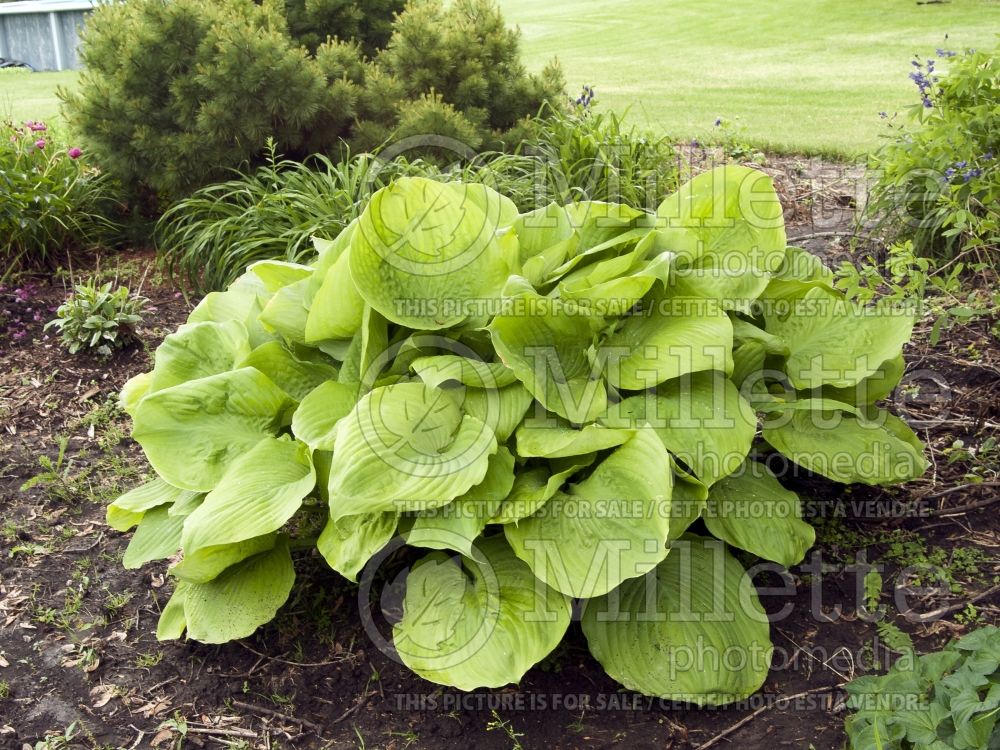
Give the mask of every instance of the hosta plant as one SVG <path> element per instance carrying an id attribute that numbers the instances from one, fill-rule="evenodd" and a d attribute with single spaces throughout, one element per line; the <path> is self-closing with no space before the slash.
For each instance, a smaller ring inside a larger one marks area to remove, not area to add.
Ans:
<path id="1" fill-rule="evenodd" d="M 218 643 L 247 636 L 274 617 L 295 584 L 295 558 L 313 548 L 346 579 L 369 584 L 387 551 L 409 548 L 402 607 L 391 633 L 397 658 L 428 680 L 465 689 L 514 683 L 559 643 L 576 612 L 592 652 L 611 676 L 632 690 L 705 704 L 729 702 L 759 689 L 770 665 L 769 624 L 750 580 L 730 546 L 788 566 L 798 562 L 815 540 L 795 494 L 784 488 L 763 461 L 775 453 L 833 481 L 891 484 L 919 475 L 925 467 L 920 444 L 905 424 L 876 405 L 901 377 L 901 351 L 913 323 L 907 311 L 849 305 L 820 261 L 786 244 L 781 209 L 768 176 L 743 167 L 725 167 L 697 176 L 650 214 L 607 202 L 556 203 L 521 215 L 507 198 L 483 186 L 404 177 L 375 193 L 359 217 L 332 242 L 319 241 L 313 264 L 259 261 L 225 291 L 209 294 L 156 352 L 153 370 L 129 381 L 120 398 L 157 477 L 111 504 L 108 522 L 121 531 L 137 526 L 124 558 L 127 568 L 166 558 L 177 586 L 159 621 L 158 636 Z"/>

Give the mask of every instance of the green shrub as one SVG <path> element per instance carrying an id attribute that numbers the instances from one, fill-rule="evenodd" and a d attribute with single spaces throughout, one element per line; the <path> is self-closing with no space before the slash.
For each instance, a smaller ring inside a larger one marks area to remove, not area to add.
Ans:
<path id="1" fill-rule="evenodd" d="M 208 4 L 195 0 L 139 0 L 97 6 L 83 32 L 80 53 L 85 66 L 78 92 L 63 92 L 71 125 L 86 136 L 100 165 L 134 190 L 145 188 L 167 195 L 180 195 L 192 186 L 224 175 L 227 169 L 259 156 L 266 138 L 272 135 L 285 153 L 293 153 L 303 145 L 309 127 L 320 108 L 337 109 L 327 99 L 331 94 L 315 61 L 287 36 L 283 18 L 272 3 L 259 7 L 250 0 L 222 0 Z"/>
<path id="2" fill-rule="evenodd" d="M 141 315 L 148 302 L 144 297 L 131 294 L 127 287 L 112 288 L 112 283 L 108 282 L 99 287 L 91 281 L 76 286 L 74 292 L 57 310 L 57 318 L 45 324 L 45 329 L 55 327 L 60 333 L 61 342 L 72 355 L 80 351 L 92 351 L 102 356 L 110 356 L 114 349 L 122 348 L 136 341 L 136 327 L 141 321 Z"/>
<path id="3" fill-rule="evenodd" d="M 868 207 L 869 215 L 882 218 L 904 237 L 913 240 L 919 252 L 950 258 L 961 248 L 982 249 L 985 260 L 1000 246 L 1000 106 L 1000 46 L 993 49 L 956 54 L 939 49 L 938 61 L 945 61 L 947 72 L 939 74 L 935 59 L 915 60 L 911 77 L 919 88 L 922 100 L 908 111 L 909 126 L 897 126 L 886 144 L 872 157 L 870 165 L 876 180 Z"/>
<path id="4" fill-rule="evenodd" d="M 217 643 L 248 636 L 275 616 L 295 585 L 293 550 L 315 550 L 349 581 L 392 580 L 400 568 L 377 570 L 382 549 L 392 566 L 408 565 L 401 619 L 391 627 L 397 658 L 427 680 L 466 689 L 514 683 L 558 645 L 570 623 L 573 597 L 583 600 L 582 628 L 595 658 L 628 690 L 714 705 L 742 698 L 762 686 L 771 660 L 769 626 L 747 573 L 722 542 L 787 566 L 800 562 L 815 539 L 796 495 L 783 487 L 761 459 L 771 455 L 841 483 L 895 484 L 920 475 L 926 467 L 922 445 L 905 423 L 875 405 L 902 377 L 901 352 L 914 324 L 910 312 L 854 306 L 843 298 L 819 259 L 787 245 L 781 207 L 769 176 L 730 165 L 698 176 L 663 201 L 653 214 L 606 202 L 554 203 L 521 215 L 509 200 L 482 185 L 403 177 L 375 193 L 356 219 L 309 264 L 257 262 L 226 291 L 209 294 L 156 352 L 152 371 L 129 380 L 120 399 L 157 477 L 111 504 L 107 523 L 121 532 L 138 525 L 123 558 L 127 568 L 166 558 L 176 587 L 159 620 L 157 637 Z"/>
<path id="5" fill-rule="evenodd" d="M 329 38 L 357 40 L 366 55 L 371 57 L 386 45 L 392 32 L 392 20 L 395 15 L 403 10 L 406 0 L 366 0 L 362 3 L 351 0 L 283 0 L 285 15 L 288 20 L 288 29 L 294 40 L 306 46 L 312 52 Z"/>
<path id="6" fill-rule="evenodd" d="M 990 626 L 976 630 L 949 644 L 942 650 L 918 656 L 908 653 L 884 676 L 866 676 L 855 679 L 845 687 L 849 697 L 846 706 L 856 712 L 847 718 L 845 726 L 851 750 L 918 750 L 922 748 L 948 750 L 987 750 L 998 746 L 1000 737 L 1000 629 Z"/>
<path id="7" fill-rule="evenodd" d="M 365 54 L 371 56 L 384 47 L 391 35 L 394 15 L 401 12 L 405 5 L 405 0 L 366 0 L 362 3 L 349 0 L 283 0 L 290 33 L 295 40 L 314 51 L 330 37 L 346 40 L 356 40 Z"/>
<path id="8" fill-rule="evenodd" d="M 553 62 L 539 74 L 528 74 L 520 58 L 520 33 L 506 26 L 498 7 L 490 0 L 457 0 L 445 6 L 438 0 L 423 0 L 410 3 L 394 25 L 393 34 L 386 49 L 378 56 L 378 63 L 399 81 L 407 98 L 412 99 L 435 92 L 483 133 L 503 134 L 527 116 L 534 115 L 547 100 L 561 106 L 564 84 L 560 68 Z"/>
<path id="9" fill-rule="evenodd" d="M 400 135 L 442 135 L 467 141 L 473 148 L 484 142 L 499 143 L 504 131 L 538 110 L 545 98 L 560 96 L 562 81 L 557 68 L 549 68 L 540 76 L 528 75 L 518 59 L 518 34 L 505 28 L 499 12 L 487 0 L 464 0 L 444 10 L 433 1 L 409 6 L 396 18 L 388 48 L 368 59 L 364 54 L 387 37 L 383 22 L 375 22 L 396 5 L 382 2 L 379 14 L 358 16 L 358 4 L 331 2 L 292 3 L 286 6 L 298 27 L 311 29 L 321 21 L 298 19 L 301 14 L 344 19 L 343 30 L 360 38 L 317 41 L 312 54 L 290 35 L 281 5 L 240 0 L 203 3 L 191 0 L 132 0 L 97 7 L 83 34 L 80 54 L 85 66 L 78 92 L 61 92 L 72 125 L 87 138 L 101 167 L 119 178 L 135 194 L 175 200 L 241 166 L 257 167 L 266 160 L 265 140 L 271 136 L 284 156 L 299 161 L 315 153 L 338 156 L 345 140 L 355 152 L 371 149 Z M 423 61 L 415 50 L 429 34 L 437 48 L 432 59 Z"/>
<path id="10" fill-rule="evenodd" d="M 29 122 L 19 126 L 0 121 L 0 218 L 0 260 L 3 264 L 3 277 L 18 269 L 50 266 L 66 257 L 71 251 L 97 243 L 116 230 L 115 222 L 108 216 L 115 214 L 117 189 L 106 175 L 95 169 L 91 163 L 91 154 L 75 146 L 70 146 L 42 122 Z"/>

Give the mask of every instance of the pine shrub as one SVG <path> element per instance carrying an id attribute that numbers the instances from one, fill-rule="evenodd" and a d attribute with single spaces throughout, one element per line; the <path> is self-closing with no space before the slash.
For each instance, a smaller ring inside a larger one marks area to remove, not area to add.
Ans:
<path id="1" fill-rule="evenodd" d="M 78 92 L 62 92 L 72 126 L 85 136 L 99 165 L 137 195 L 164 202 L 182 198 L 198 187 L 227 177 L 233 168 L 256 167 L 266 162 L 265 142 L 272 137 L 278 152 L 298 162 L 315 153 L 339 157 L 345 144 L 355 153 L 412 135 L 441 135 L 459 140 L 471 148 L 502 146 L 506 132 L 518 128 L 549 99 L 557 106 L 564 85 L 558 67 L 552 64 L 539 74 L 528 74 L 519 58 L 519 31 L 508 29 L 492 0 L 459 0 L 446 8 L 436 0 L 409 3 L 400 14 L 397 0 L 378 0 L 374 5 L 326 0 L 222 0 L 208 5 L 195 0 L 134 0 L 98 6 L 84 31 L 81 52 L 85 67 Z"/>

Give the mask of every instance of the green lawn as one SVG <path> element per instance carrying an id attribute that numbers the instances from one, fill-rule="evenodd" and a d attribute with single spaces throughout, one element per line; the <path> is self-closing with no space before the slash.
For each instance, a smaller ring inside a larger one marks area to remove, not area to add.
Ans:
<path id="1" fill-rule="evenodd" d="M 572 91 L 587 83 L 595 87 L 600 104 L 618 110 L 629 107 L 633 120 L 675 137 L 687 139 L 708 134 L 716 118 L 738 119 L 747 137 L 758 144 L 785 151 L 856 154 L 876 146 L 881 126 L 879 111 L 901 111 L 917 100 L 915 87 L 907 77 L 913 54 L 934 55 L 936 47 L 960 48 L 993 46 L 1000 26 L 1000 4 L 993 0 L 952 0 L 943 4 L 919 5 L 913 0 L 654 0 L 558 0 L 499 0 L 508 22 L 520 26 L 528 65 L 535 70 L 555 55 L 560 61 Z"/>
<path id="2" fill-rule="evenodd" d="M 16 122 L 27 120 L 54 120 L 58 116 L 60 104 L 55 92 L 59 86 L 75 87 L 79 73 L 72 71 L 34 73 L 24 70 L 0 69 L 0 119 L 10 118 Z"/>

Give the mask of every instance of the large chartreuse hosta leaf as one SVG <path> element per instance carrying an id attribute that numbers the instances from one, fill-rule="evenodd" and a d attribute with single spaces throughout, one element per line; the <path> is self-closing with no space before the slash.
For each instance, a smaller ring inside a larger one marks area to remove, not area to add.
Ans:
<path id="1" fill-rule="evenodd" d="M 674 543 L 667 558 L 644 577 L 628 580 L 608 595 L 587 602 L 582 624 L 591 652 L 610 675 L 628 689 L 650 695 L 702 705 L 720 705 L 744 698 L 761 687 L 770 667 L 772 648 L 767 617 L 758 600 L 752 581 L 719 541 L 687 535 Z"/>
<path id="2" fill-rule="evenodd" d="M 867 308 L 846 300 L 838 294 L 822 288 L 810 289 L 803 297 L 790 300 L 786 309 L 776 310 L 766 316 L 766 331 L 784 341 L 789 350 L 784 370 L 795 388 L 810 389 L 826 386 L 848 388 L 875 374 L 883 364 L 900 356 L 903 344 L 909 340 L 913 324 L 913 311 L 885 306 Z"/>
<path id="3" fill-rule="evenodd" d="M 497 389 L 513 384 L 516 380 L 515 372 L 502 363 L 496 362 L 486 362 L 453 354 L 418 357 L 410 363 L 410 368 L 419 375 L 420 379 L 429 386 L 435 387 L 447 382 L 452 381 L 476 388 Z"/>
<path id="4" fill-rule="evenodd" d="M 215 322 L 191 323 L 181 326 L 176 333 L 167 336 L 155 353 L 153 370 L 148 392 L 154 392 L 196 379 L 230 371 L 238 367 L 240 362 L 250 353 L 247 330 L 241 322 L 232 320 L 225 322 Z"/>
<path id="5" fill-rule="evenodd" d="M 199 507 L 186 518 L 181 542 L 185 557 L 193 556 L 208 548 L 241 542 L 277 531 L 293 516 L 316 483 L 316 476 L 306 445 L 286 438 L 265 438 L 231 464 L 219 483 L 205 498 Z"/>
<path id="6" fill-rule="evenodd" d="M 570 599 L 536 580 L 528 566 L 514 555 L 502 536 L 494 536 L 476 543 L 475 557 L 450 558 L 443 552 L 432 552 L 416 564 L 407 576 L 403 618 L 393 628 L 394 645 L 403 663 L 426 680 L 467 690 L 483 687 L 494 688 L 519 681 L 527 670 L 551 652 L 563 637 L 570 620 Z"/>
<path id="7" fill-rule="evenodd" d="M 798 408 L 772 412 L 764 422 L 763 434 L 768 443 L 794 462 L 814 472 L 843 483 L 862 483 L 872 485 L 888 485 L 907 481 L 922 476 L 928 465 L 923 455 L 923 446 L 909 427 L 896 417 L 882 410 L 874 409 L 867 414 L 860 414 L 854 407 L 824 400 L 797 402 Z M 814 403 L 817 408 L 807 408 Z"/>
<path id="8" fill-rule="evenodd" d="M 625 425 L 624 429 L 615 429 L 599 424 L 589 424 L 579 430 L 562 420 L 549 415 L 538 418 L 528 419 L 523 422 L 516 432 L 517 451 L 520 457 L 560 458 L 574 456 L 580 456 L 618 446 L 627 441 L 634 433 L 632 429 L 636 424 Z"/>
<path id="9" fill-rule="evenodd" d="M 431 330 L 452 326 L 470 317 L 474 308 L 464 305 L 497 297 L 512 268 L 510 258 L 496 236 L 503 212 L 500 201 L 483 202 L 475 186 L 446 185 L 429 179 L 410 177 L 401 179 L 375 193 L 359 220 L 350 249 L 349 268 L 353 281 L 364 300 L 389 320 L 413 328 Z"/>
<path id="10" fill-rule="evenodd" d="M 748 460 L 740 471 L 722 480 L 711 488 L 704 516 L 705 525 L 713 535 L 729 544 L 788 567 L 800 562 L 809 548 L 815 543 L 815 532 L 811 525 L 802 520 L 801 502 L 796 494 L 784 488 L 765 465 Z"/>
<path id="11" fill-rule="evenodd" d="M 180 547 L 181 535 L 185 518 L 182 516 L 170 515 L 169 506 L 161 505 L 145 512 L 135 531 L 123 556 L 123 566 L 128 569 L 138 568 L 149 562 L 167 558 L 176 554 Z"/>
<path id="12" fill-rule="evenodd" d="M 392 538 L 396 532 L 399 516 L 394 510 L 381 512 L 365 513 L 328 520 L 317 541 L 317 548 L 332 569 L 336 571 L 352 582 L 356 582 L 358 574 L 373 555 L 383 548 Z"/>
<path id="13" fill-rule="evenodd" d="M 511 369 L 532 395 L 547 409 L 574 423 L 584 423 L 592 420 L 606 408 L 607 394 L 591 344 L 594 337 L 594 318 L 576 305 L 541 296 L 524 284 L 517 283 L 510 286 L 514 291 L 490 325 L 493 342 L 504 364 Z"/>
<path id="14" fill-rule="evenodd" d="M 726 165 L 698 175 L 664 200 L 657 209 L 657 247 L 677 253 L 682 266 L 700 268 L 740 268 L 752 271 L 774 272 L 779 269 L 784 259 L 786 240 L 781 206 L 769 176 L 757 170 L 737 165 Z"/>
<path id="15" fill-rule="evenodd" d="M 365 304 L 352 279 L 349 270 L 349 250 L 357 225 L 356 219 L 333 241 L 316 241 L 319 256 L 316 263 L 316 272 L 311 278 L 308 292 L 312 297 L 304 332 L 306 343 L 317 343 L 329 339 L 344 339 L 352 337 L 360 326 Z"/>
<path id="16" fill-rule="evenodd" d="M 314 450 L 333 450 L 338 422 L 353 410 L 357 401 L 359 389 L 357 385 L 327 381 L 308 393 L 302 400 L 293 416 L 291 428 L 294 435 Z"/>
<path id="17" fill-rule="evenodd" d="M 264 374 L 253 368 L 243 368 L 191 381 L 149 394 L 135 408 L 133 438 L 142 446 L 151 464 L 161 477 L 175 487 L 197 491 L 208 491 L 214 488 L 230 465 L 264 438 L 275 435 L 285 421 L 287 412 L 295 403 Z"/>
<path id="18" fill-rule="evenodd" d="M 683 461 L 705 485 L 709 486 L 738 469 L 748 453 L 756 431 L 757 419 L 751 406 L 722 372 L 708 371 L 688 375 L 665 382 L 654 391 L 627 398 L 610 408 L 602 422 L 610 427 L 625 428 L 648 424 L 654 429 L 666 448 Z"/>
<path id="19" fill-rule="evenodd" d="M 203 583 L 179 582 L 173 595 L 161 615 L 156 637 L 161 640 L 181 638 L 186 628 L 188 638 L 207 643 L 221 643 L 249 636 L 259 627 L 273 619 L 278 610 L 288 598 L 295 576 L 287 540 L 282 538 L 270 549 L 255 555 L 227 569 L 213 580 Z"/>
<path id="20" fill-rule="evenodd" d="M 264 374 L 289 395 L 299 401 L 314 389 L 326 381 L 336 378 L 338 373 L 336 368 L 326 364 L 301 360 L 280 342 L 272 341 L 257 347 L 240 363 L 240 367 L 253 367 Z"/>
<path id="21" fill-rule="evenodd" d="M 162 505 L 186 504 L 196 498 L 200 497 L 200 493 L 184 490 L 171 486 L 160 478 L 156 478 L 137 487 L 116 499 L 107 509 L 106 519 L 109 526 L 118 531 L 126 531 L 140 522 L 147 511 Z"/>
<path id="22" fill-rule="evenodd" d="M 352 412 L 338 423 L 329 483 L 330 509 L 332 518 L 382 511 L 426 510 L 446 504 L 484 479 L 490 455 L 497 451 L 497 443 L 493 431 L 479 419 L 465 414 L 447 394 L 419 383 L 402 383 L 374 389 L 360 400 Z"/>
<path id="23" fill-rule="evenodd" d="M 557 495 L 571 476 L 593 464 L 597 456 L 596 452 L 583 456 L 577 456 L 559 461 L 552 461 L 547 465 L 521 470 L 516 476 L 508 494 L 491 520 L 492 523 L 514 523 L 534 515 L 549 500 Z"/>
<path id="24" fill-rule="evenodd" d="M 189 316 L 188 323 L 215 322 L 225 323 L 235 321 L 242 322 L 248 333 L 248 338 L 251 348 L 272 339 L 277 336 L 265 329 L 259 318 L 263 308 L 270 296 L 256 275 L 247 272 L 224 292 L 212 292 L 202 299 Z"/>
<path id="25" fill-rule="evenodd" d="M 732 373 L 733 326 L 723 307 L 711 301 L 695 299 L 666 298 L 661 294 L 654 294 L 643 301 L 643 309 L 624 319 L 620 327 L 606 338 L 603 347 L 608 359 L 608 381 L 617 388 L 628 390 L 644 390 L 670 379 L 694 372 L 716 370 Z"/>
<path id="26" fill-rule="evenodd" d="M 538 578 L 565 594 L 586 598 L 605 594 L 626 579 L 642 575 L 666 557 L 670 518 L 669 506 L 673 477 L 669 456 L 656 434 L 650 428 L 642 428 L 595 467 L 588 478 L 551 498 L 533 515 L 503 527 L 516 555 L 527 563 Z"/>
<path id="27" fill-rule="evenodd" d="M 440 508 L 419 513 L 413 522 L 406 539 L 408 545 L 435 549 L 446 550 L 450 549 L 471 557 L 475 554 L 473 543 L 498 512 L 503 501 L 510 494 L 515 478 L 514 456 L 503 446 L 490 458 L 488 470 L 483 481 L 452 502 Z"/>

